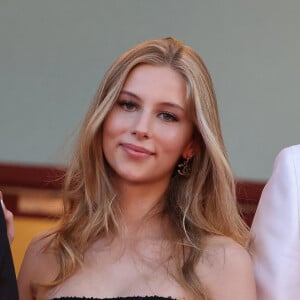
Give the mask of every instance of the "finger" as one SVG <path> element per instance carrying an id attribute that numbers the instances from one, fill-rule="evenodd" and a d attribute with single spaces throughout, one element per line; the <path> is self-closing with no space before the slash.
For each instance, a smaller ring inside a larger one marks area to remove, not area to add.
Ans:
<path id="1" fill-rule="evenodd" d="M 8 241 L 9 239 L 10 244 L 12 243 L 15 236 L 14 221 L 13 217 L 13 213 L 11 211 L 7 210 L 6 210 L 5 219 L 6 219 L 7 231 Z"/>
<path id="2" fill-rule="evenodd" d="M 0 196 L 1 206 L 3 210 L 4 208 L 3 207 L 4 205 L 2 192 L 0 190 Z"/>
<path id="3" fill-rule="evenodd" d="M 0 193 L 0 198 L 1 206 L 3 210 L 4 216 L 6 222 L 7 232 L 8 239 L 10 243 L 11 244 L 14 238 L 15 234 L 13 213 L 7 209 L 3 200 L 3 196 L 1 190 Z"/>
<path id="4" fill-rule="evenodd" d="M 5 216 L 6 207 L 3 200 L 3 195 L 1 191 L 0 192 L 0 198 L 1 206 L 3 210 Z"/>

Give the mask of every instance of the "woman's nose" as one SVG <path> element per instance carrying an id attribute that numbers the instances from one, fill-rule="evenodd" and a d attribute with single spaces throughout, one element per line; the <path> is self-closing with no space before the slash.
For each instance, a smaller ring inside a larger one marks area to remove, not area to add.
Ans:
<path id="1" fill-rule="evenodd" d="M 132 130 L 132 134 L 135 135 L 136 135 L 136 137 L 140 139 L 147 138 L 151 137 L 151 114 L 148 112 L 144 111 L 139 114 L 136 117 L 133 123 Z"/>

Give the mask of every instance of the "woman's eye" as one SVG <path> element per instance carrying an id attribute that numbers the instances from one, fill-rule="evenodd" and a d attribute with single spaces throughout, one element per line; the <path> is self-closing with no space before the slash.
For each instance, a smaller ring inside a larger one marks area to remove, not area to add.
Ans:
<path id="1" fill-rule="evenodd" d="M 164 112 L 160 113 L 161 120 L 162 118 L 164 121 L 173 122 L 177 122 L 178 120 L 178 119 L 174 114 L 167 112 Z"/>
<path id="2" fill-rule="evenodd" d="M 119 101 L 119 105 L 125 110 L 131 112 L 135 111 L 137 109 L 137 105 L 134 102 L 130 101 Z"/>

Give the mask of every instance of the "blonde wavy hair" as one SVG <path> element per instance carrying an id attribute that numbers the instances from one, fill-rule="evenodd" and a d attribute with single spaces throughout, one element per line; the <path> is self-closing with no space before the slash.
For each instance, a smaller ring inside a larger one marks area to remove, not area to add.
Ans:
<path id="1" fill-rule="evenodd" d="M 54 232 L 51 245 L 56 250 L 60 268 L 58 275 L 50 285 L 56 286 L 72 275 L 83 262 L 84 253 L 94 241 L 100 238 L 110 237 L 120 233 L 122 224 L 115 191 L 109 176 L 110 169 L 105 160 L 102 148 L 102 132 L 103 122 L 115 103 L 130 72 L 137 66 L 141 64 L 168 66 L 182 75 L 186 83 L 188 104 L 199 149 L 193 158 L 191 164 L 191 175 L 187 178 L 174 173 L 165 196 L 164 212 L 169 216 L 177 245 L 173 254 L 177 260 L 177 281 L 196 299 L 208 299 L 205 291 L 195 271 L 195 267 L 203 253 L 205 237 L 212 235 L 228 236 L 245 246 L 249 238 L 248 229 L 239 214 L 236 203 L 234 179 L 229 165 L 221 131 L 216 99 L 211 78 L 205 65 L 197 53 L 192 49 L 176 39 L 168 38 L 149 40 L 139 44 L 119 57 L 108 70 L 100 85 L 83 123 L 72 158 L 67 169 L 64 186 L 64 209 L 58 229 Z"/>

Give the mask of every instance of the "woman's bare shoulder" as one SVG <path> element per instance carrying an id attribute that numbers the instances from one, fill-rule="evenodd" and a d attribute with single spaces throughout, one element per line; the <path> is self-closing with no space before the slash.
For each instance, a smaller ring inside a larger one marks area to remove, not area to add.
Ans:
<path id="1" fill-rule="evenodd" d="M 53 231 L 49 230 L 47 231 L 42 232 L 34 237 L 29 244 L 26 250 L 25 257 L 24 255 L 24 260 L 33 257 L 36 262 L 40 261 L 38 260 L 42 260 L 49 259 L 52 255 L 54 258 L 54 252 L 53 247 L 51 247 L 52 244 L 54 240 L 54 235 Z"/>
<path id="2" fill-rule="evenodd" d="M 231 257 L 232 254 L 244 257 L 249 257 L 248 251 L 246 250 L 247 249 L 235 241 L 231 238 L 224 236 L 219 236 L 213 235 L 215 236 L 211 236 L 206 239 L 206 244 L 205 253 L 213 253 L 217 255 L 225 255 Z"/>
<path id="3" fill-rule="evenodd" d="M 57 271 L 58 262 L 56 257 L 55 252 L 51 246 L 54 236 L 52 231 L 46 231 L 41 233 L 34 237 L 28 246 L 25 254 L 19 274 L 18 279 L 22 280 L 24 277 L 27 280 L 35 281 L 44 280 L 49 280 L 45 276 L 45 274 L 49 274 L 47 276 L 51 274 L 55 274 Z M 44 271 L 47 270 L 47 272 Z"/>
<path id="4" fill-rule="evenodd" d="M 230 238 L 221 236 L 213 236 L 208 238 L 203 254 L 197 266 L 197 271 L 203 283 L 208 289 L 212 299 L 221 299 L 225 300 L 229 299 L 233 300 L 234 299 L 255 299 L 255 286 L 251 260 L 248 251 L 242 246 Z"/>

